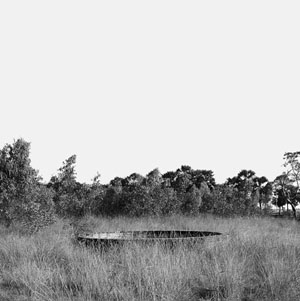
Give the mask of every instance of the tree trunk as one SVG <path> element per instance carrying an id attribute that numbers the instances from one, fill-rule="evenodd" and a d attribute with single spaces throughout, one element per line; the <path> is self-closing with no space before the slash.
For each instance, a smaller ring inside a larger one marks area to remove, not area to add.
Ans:
<path id="1" fill-rule="evenodd" d="M 283 192 L 286 198 L 287 205 L 290 204 L 293 212 L 293 213 L 295 220 L 297 216 L 295 207 L 291 202 L 289 196 L 289 192 L 285 192 L 287 191 L 283 188 Z"/>
<path id="2" fill-rule="evenodd" d="M 292 208 L 294 217 L 296 220 L 297 217 L 296 210 L 295 206 L 291 203 L 289 199 L 287 199 L 287 204 L 290 204 Z"/>

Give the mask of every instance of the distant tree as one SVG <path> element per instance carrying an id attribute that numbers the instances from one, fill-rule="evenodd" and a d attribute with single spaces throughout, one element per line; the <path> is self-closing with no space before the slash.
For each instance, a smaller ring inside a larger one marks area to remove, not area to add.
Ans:
<path id="1" fill-rule="evenodd" d="M 156 186 L 149 193 L 152 200 L 152 206 L 153 210 L 152 211 L 154 215 L 169 215 L 180 212 L 180 208 L 181 204 L 174 189 L 170 187 L 162 187 Z"/>
<path id="2" fill-rule="evenodd" d="M 76 155 L 73 155 L 63 162 L 63 166 L 59 168 L 59 172 L 57 176 L 53 176 L 47 186 L 55 190 L 55 195 L 54 200 L 56 208 L 57 213 L 62 216 L 83 216 L 86 211 L 86 201 L 89 191 L 87 186 L 76 181 L 76 174 L 75 169 L 76 159 Z"/>
<path id="3" fill-rule="evenodd" d="M 59 168 L 59 172 L 57 176 L 52 176 L 47 186 L 52 188 L 58 192 L 71 192 L 75 189 L 76 185 L 76 174 L 75 169 L 76 159 L 76 155 L 73 155 L 63 162 L 63 166 Z"/>
<path id="4" fill-rule="evenodd" d="M 163 181 L 163 178 L 158 168 L 156 168 L 147 174 L 146 179 L 146 184 L 151 190 L 151 188 L 160 187 Z"/>
<path id="5" fill-rule="evenodd" d="M 177 173 L 173 171 L 170 171 L 166 172 L 166 173 L 162 175 L 163 180 L 163 184 L 161 184 L 165 187 L 173 187 L 174 189 L 174 184 L 177 174 Z"/>
<path id="6" fill-rule="evenodd" d="M 201 197 L 202 198 L 206 196 L 206 195 L 210 195 L 212 190 L 211 190 L 206 182 L 203 182 L 201 183 L 199 188 L 196 186 L 199 190 Z"/>
<path id="7" fill-rule="evenodd" d="M 267 199 L 267 193 L 272 191 L 268 190 L 269 186 L 265 189 L 264 189 L 268 183 L 269 183 L 267 178 L 263 176 L 261 177 L 257 177 L 257 176 L 252 179 L 253 181 L 253 187 L 252 198 L 254 199 L 255 203 L 259 203 L 260 210 L 262 210 L 262 203 L 266 204 L 265 202 Z"/>
<path id="8" fill-rule="evenodd" d="M 147 188 L 148 194 L 151 197 L 147 199 L 152 208 L 151 210 L 151 214 L 156 215 L 166 215 L 174 213 L 178 211 L 180 206 L 177 196 L 176 191 L 171 186 L 171 181 L 167 181 L 163 177 L 159 170 L 156 168 L 147 174 L 145 184 Z"/>
<path id="9" fill-rule="evenodd" d="M 122 191 L 123 185 L 124 187 L 126 183 L 125 179 L 119 177 L 115 177 L 114 179 L 110 181 L 109 186 L 109 187 L 113 187 L 120 193 Z"/>
<path id="10" fill-rule="evenodd" d="M 182 212 L 184 213 L 191 214 L 195 214 L 199 213 L 199 211 L 201 204 L 202 199 L 201 198 L 201 193 L 199 189 L 194 185 L 192 185 L 188 192 L 185 193 L 183 197 L 182 208 Z"/>
<path id="11" fill-rule="evenodd" d="M 63 166 L 60 168 L 59 169 L 58 180 L 63 189 L 68 191 L 72 191 L 76 185 L 76 174 L 75 169 L 76 159 L 76 155 L 71 155 L 67 160 L 63 162 Z"/>
<path id="12" fill-rule="evenodd" d="M 283 189 L 279 189 L 275 191 L 275 194 L 276 198 L 274 199 L 273 204 L 277 206 L 279 209 L 279 214 L 280 212 L 280 208 L 284 207 L 283 206 L 287 204 L 287 200 L 285 194 L 284 195 Z"/>
<path id="13" fill-rule="evenodd" d="M 264 209 L 266 209 L 266 206 L 270 203 L 272 202 L 273 192 L 273 186 L 272 182 L 267 182 L 262 188 L 261 186 L 260 193 L 260 209 L 262 204 L 264 205 Z"/>
<path id="14" fill-rule="evenodd" d="M 295 218 L 297 214 L 296 211 L 296 207 L 298 203 L 300 200 L 298 187 L 294 185 L 294 181 L 289 176 L 289 174 L 285 173 L 283 173 L 275 178 L 273 184 L 275 191 L 276 198 L 275 199 L 275 203 L 279 208 L 288 203 L 291 207 L 294 215 Z"/>
<path id="15" fill-rule="evenodd" d="M 186 165 L 182 165 L 180 170 L 185 173 L 191 174 L 192 172 L 192 168 L 190 166 Z"/>
<path id="16" fill-rule="evenodd" d="M 92 183 L 89 187 L 89 193 L 87 199 L 87 211 L 89 214 L 93 214 L 98 215 L 104 213 L 103 206 L 103 202 L 106 191 L 105 185 L 101 185 L 100 180 L 100 174 L 97 172 L 96 176 L 92 179 Z"/>
<path id="17" fill-rule="evenodd" d="M 286 174 L 293 183 L 294 183 L 298 190 L 300 189 L 299 185 L 300 183 L 300 164 L 299 160 L 300 156 L 300 152 L 299 151 L 297 152 L 286 152 L 284 155 L 284 159 L 285 161 L 284 166 L 287 169 Z"/>
<path id="18" fill-rule="evenodd" d="M 141 175 L 137 173 L 132 173 L 132 174 L 125 178 L 123 182 L 123 186 L 127 186 L 133 184 L 140 184 L 138 185 L 144 184 L 145 178 Z"/>
<path id="19" fill-rule="evenodd" d="M 214 176 L 213 171 L 209 170 L 192 170 L 191 174 L 192 176 L 192 181 L 196 186 L 196 187 L 200 188 L 202 183 L 206 183 L 209 189 L 213 189 L 216 185 L 215 179 Z"/>
<path id="20" fill-rule="evenodd" d="M 102 203 L 101 206 L 97 212 L 99 214 L 103 214 L 112 216 L 121 214 L 125 214 L 125 206 L 124 199 L 122 199 L 122 188 L 121 190 L 119 186 L 113 186 L 111 185 L 105 190 Z"/>
<path id="21" fill-rule="evenodd" d="M 249 187 L 250 187 L 254 184 L 255 172 L 251 170 L 243 170 L 239 172 L 237 176 L 230 178 L 227 179 L 226 184 L 233 187 L 238 189 L 240 191 L 246 191 L 249 193 L 251 193 L 251 191 L 248 191 Z"/>
<path id="22" fill-rule="evenodd" d="M 130 216 L 136 216 L 151 215 L 156 214 L 155 209 L 153 205 L 153 200 L 150 195 L 147 187 L 143 185 L 137 183 L 133 183 L 128 185 L 124 188 L 120 197 L 120 202 L 123 208 L 122 213 L 126 214 Z"/>
<path id="23" fill-rule="evenodd" d="M 238 174 L 238 175 L 232 178 L 228 178 L 225 184 L 233 188 L 237 191 L 239 196 L 237 199 L 238 201 L 237 206 L 240 206 L 243 202 L 241 202 L 241 199 L 244 199 L 244 205 L 246 208 L 255 207 L 259 204 L 259 198 L 260 200 L 257 184 L 259 181 L 255 174 L 255 172 L 251 170 L 241 170 Z"/>
<path id="24" fill-rule="evenodd" d="M 188 173 L 182 171 L 178 171 L 174 182 L 173 183 L 173 188 L 179 193 L 186 193 L 189 188 L 193 185 L 193 182 L 191 180 L 191 175 Z"/>
<path id="25" fill-rule="evenodd" d="M 16 219 L 15 221 L 20 221 L 23 225 L 22 231 L 28 233 L 32 233 L 36 232 L 40 229 L 51 224 L 55 221 L 55 212 L 53 200 L 54 193 L 53 190 L 47 188 L 46 185 L 40 183 L 36 183 L 32 188 L 31 192 L 23 199 L 23 205 L 20 209 L 19 207 L 17 215 L 15 215 Z"/>
<path id="26" fill-rule="evenodd" d="M 177 201 L 181 203 L 181 209 L 186 212 L 195 212 L 199 209 L 199 205 L 197 210 L 195 209 L 196 203 L 201 204 L 202 200 L 206 198 L 206 196 L 210 194 L 212 189 L 214 189 L 216 184 L 212 170 L 193 170 L 190 166 L 186 165 L 182 165 L 180 169 L 178 169 L 174 172 L 170 171 L 162 175 L 163 181 L 162 186 L 166 188 L 172 188 L 176 191 Z M 199 191 L 200 196 L 194 204 L 194 210 L 188 209 L 190 205 L 192 197 L 191 195 L 191 191 L 196 191 L 197 187 L 197 194 Z"/>
<path id="27" fill-rule="evenodd" d="M 300 202 L 300 193 L 298 189 L 295 185 L 289 185 L 288 188 L 288 194 L 290 202 L 296 207 Z"/>
<path id="28" fill-rule="evenodd" d="M 235 214 L 236 210 L 237 210 L 238 206 L 234 206 L 235 204 L 235 198 L 234 196 L 236 192 L 234 188 L 227 185 L 218 185 L 212 190 L 211 194 L 207 194 L 203 197 L 203 201 L 201 206 L 200 209 L 201 212 L 207 212 L 219 215 L 226 216 Z"/>
<path id="29" fill-rule="evenodd" d="M 177 191 L 182 192 L 185 190 L 190 189 L 192 185 L 195 185 L 199 190 L 202 183 L 206 183 L 209 188 L 212 189 L 216 184 L 213 173 L 211 170 L 193 170 L 190 166 L 184 165 L 174 173 L 171 172 L 167 173 L 163 176 L 164 178 L 168 176 L 171 180 L 172 187 L 176 189 Z"/>
<path id="30" fill-rule="evenodd" d="M 296 152 L 286 152 L 283 157 L 284 161 L 284 166 L 286 170 L 283 174 L 279 175 L 274 181 L 275 195 L 275 202 L 278 204 L 286 203 L 287 205 L 291 205 L 293 213 L 296 218 L 297 212 L 295 207 L 298 205 L 299 201 L 300 186 L 299 188 L 300 182 L 300 164 L 299 160 L 300 156 L 300 152 L 298 151 Z"/>
<path id="31" fill-rule="evenodd" d="M 258 208 L 252 201 L 251 198 L 248 198 L 245 191 L 240 191 L 236 188 L 232 186 L 225 184 L 221 184 L 223 185 L 218 185 L 212 190 L 210 194 L 206 194 L 202 199 L 202 205 L 200 209 L 201 212 L 208 212 L 219 215 L 224 216 L 230 216 L 239 215 L 237 216 L 251 215 L 256 213 Z"/>
<path id="32" fill-rule="evenodd" d="M 92 185 L 94 186 L 98 186 L 102 185 L 100 183 L 100 178 L 101 176 L 99 172 L 95 173 L 97 174 L 92 178 Z"/>

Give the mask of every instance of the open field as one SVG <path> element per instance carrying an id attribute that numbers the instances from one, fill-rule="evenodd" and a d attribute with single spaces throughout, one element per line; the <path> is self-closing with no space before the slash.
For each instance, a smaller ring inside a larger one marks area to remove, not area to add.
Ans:
<path id="1" fill-rule="evenodd" d="M 21 235 L 18 227 L 11 229 L 0 228 L 0 300 L 164 300 L 231 300 L 300 300 L 300 223 L 296 221 L 268 218 L 218 218 L 211 216 L 188 217 L 174 216 L 166 218 L 116 218 L 112 219 L 88 217 L 75 224 L 68 220 L 59 220 L 53 225 L 32 236 Z M 193 249 L 186 245 L 181 245 L 172 250 L 156 245 L 149 246 L 129 245 L 121 248 L 115 247 L 108 252 L 95 251 L 74 244 L 74 231 L 156 230 L 173 229 L 215 231 L 230 234 L 221 238 L 211 239 L 198 244 Z"/>

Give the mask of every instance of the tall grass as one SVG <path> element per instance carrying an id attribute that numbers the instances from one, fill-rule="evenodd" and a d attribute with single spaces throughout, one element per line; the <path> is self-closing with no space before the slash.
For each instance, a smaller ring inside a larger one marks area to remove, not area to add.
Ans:
<path id="1" fill-rule="evenodd" d="M 32 236 L 22 235 L 17 228 L 12 230 L 0 229 L 0 300 L 166 300 L 239 300 L 300 300 L 300 234 L 298 222 L 294 221 L 265 218 L 238 218 L 226 219 L 209 216 L 190 217 L 174 216 L 166 218 L 116 218 L 112 219 L 88 217 L 76 223 L 68 220 L 58 220 L 55 224 Z M 107 251 L 88 249 L 74 243 L 74 233 L 80 231 L 153 230 L 158 229 L 177 229 L 218 231 L 229 235 L 206 240 L 192 247 L 186 244 L 181 244 L 171 250 L 159 244 L 149 245 L 128 244 L 121 247 L 115 246 Z"/>

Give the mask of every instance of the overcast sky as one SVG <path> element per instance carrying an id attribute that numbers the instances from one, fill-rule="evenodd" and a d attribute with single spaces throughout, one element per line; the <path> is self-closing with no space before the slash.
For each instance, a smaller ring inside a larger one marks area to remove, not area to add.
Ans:
<path id="1" fill-rule="evenodd" d="M 219 184 L 243 169 L 250 169 L 273 180 L 282 170 L 284 152 L 300 150 L 299 124 L 300 94 L 300 1 L 162 1 L 54 1 L 40 1 L 0 1 L 0 148 L 20 137 L 31 143 L 32 166 L 39 170 L 45 181 L 57 172 L 63 161 L 73 154 L 77 155 L 77 173 L 79 181 L 89 182 L 99 170 L 102 183 L 107 183 L 116 176 L 124 177 L 134 172 L 144 175 L 157 167 L 163 172 L 176 169 L 182 165 L 189 165 L 195 169 L 212 169 Z"/>

